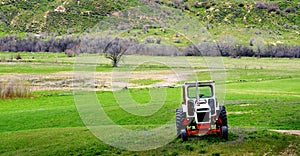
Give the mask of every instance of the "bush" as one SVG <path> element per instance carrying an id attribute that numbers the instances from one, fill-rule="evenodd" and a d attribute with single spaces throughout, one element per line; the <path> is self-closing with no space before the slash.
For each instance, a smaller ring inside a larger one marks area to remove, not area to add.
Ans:
<path id="1" fill-rule="evenodd" d="M 175 5 L 171 2 L 167 2 L 167 6 L 170 7 L 174 6 Z"/>
<path id="2" fill-rule="evenodd" d="M 206 150 L 205 149 L 201 149 L 199 152 L 199 154 L 205 154 L 206 152 Z"/>
<path id="3" fill-rule="evenodd" d="M 287 7 L 285 10 L 285 12 L 290 13 L 296 13 L 296 8 L 294 7 Z"/>
<path id="4" fill-rule="evenodd" d="M 144 33 L 148 33 L 150 31 L 148 29 L 151 27 L 148 25 L 144 25 L 143 28 L 142 28 Z"/>
<path id="5" fill-rule="evenodd" d="M 280 12 L 280 11 L 279 7 L 277 3 L 268 2 L 262 3 L 264 2 L 257 2 L 256 5 L 257 8 L 260 9 L 265 9 L 269 11 L 267 12 L 276 12 L 278 15 Z"/>
<path id="6" fill-rule="evenodd" d="M 157 44 L 160 44 L 162 39 L 161 38 L 157 38 L 156 41 Z"/>
<path id="7" fill-rule="evenodd" d="M 5 62 L 6 60 L 4 56 L 1 57 L 1 62 Z"/>
<path id="8" fill-rule="evenodd" d="M 120 25 L 116 28 L 119 30 L 126 30 L 130 29 L 130 26 L 128 25 Z"/>
<path id="9" fill-rule="evenodd" d="M 220 152 L 215 152 L 211 154 L 213 155 L 211 156 L 220 156 Z"/>
<path id="10" fill-rule="evenodd" d="M 154 43 L 155 41 L 156 40 L 152 37 L 150 36 L 145 39 L 146 43 Z"/>
<path id="11" fill-rule="evenodd" d="M 21 97 L 19 98 L 24 98 L 32 96 L 31 92 L 30 85 L 28 82 L 22 81 L 11 81 L 6 83 L 4 82 L 0 82 L 0 97 L 1 99 L 14 98 Z"/>
<path id="12" fill-rule="evenodd" d="M 16 60 L 18 60 L 22 59 L 21 55 L 19 53 L 16 57 Z"/>
<path id="13" fill-rule="evenodd" d="M 268 8 L 266 4 L 261 2 L 257 2 L 256 5 L 257 8 L 260 9 L 267 9 Z"/>
<path id="14" fill-rule="evenodd" d="M 190 10 L 190 9 L 189 5 L 185 4 L 184 7 L 185 10 Z"/>
<path id="15" fill-rule="evenodd" d="M 249 42 L 249 45 L 252 46 L 254 45 L 254 41 L 255 41 L 252 37 Z"/>
<path id="16" fill-rule="evenodd" d="M 181 39 L 180 38 L 176 38 L 174 41 L 174 43 L 180 43 L 181 41 Z"/>
<path id="17" fill-rule="evenodd" d="M 74 57 L 75 55 L 75 54 L 72 50 L 68 49 L 65 51 L 65 53 L 67 56 L 68 57 Z"/>

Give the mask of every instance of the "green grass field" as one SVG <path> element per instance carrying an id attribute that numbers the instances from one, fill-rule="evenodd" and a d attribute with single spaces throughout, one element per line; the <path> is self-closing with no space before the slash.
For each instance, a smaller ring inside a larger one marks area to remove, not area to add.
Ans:
<path id="1" fill-rule="evenodd" d="M 227 110 L 230 136 L 227 142 L 214 135 L 208 135 L 192 138 L 187 142 L 183 142 L 179 139 L 175 139 L 167 145 L 151 150 L 136 152 L 123 150 L 107 145 L 95 137 L 84 125 L 77 111 L 72 90 L 46 90 L 33 92 L 33 98 L 0 99 L 0 155 L 201 155 L 300 155 L 300 138 L 296 135 L 282 134 L 269 130 L 300 130 L 300 84 L 300 59 L 260 58 L 243 58 L 239 59 L 223 58 L 226 74 L 226 96 L 225 101 Z M 97 91 L 96 93 L 103 109 L 114 122 L 130 129 L 136 125 L 147 128 L 158 127 L 174 117 L 176 108 L 180 106 L 181 100 L 181 87 L 170 88 L 166 87 L 167 96 L 163 106 L 160 110 L 152 115 L 143 117 L 133 115 L 123 110 L 117 103 L 112 91 Z M 21 53 L 23 59 L 19 61 L 7 62 L 0 62 L 0 76 L 4 77 L 13 74 L 47 74 L 72 71 L 75 58 L 69 58 L 60 53 Z M 139 103 L 144 104 L 150 101 L 149 88 L 130 88 L 129 90 L 133 99 Z M 169 70 L 164 64 L 150 63 L 136 68 L 134 72 Z M 110 66 L 110 62 L 101 56 L 95 72 L 109 72 L 113 70 Z M 148 85 L 163 81 L 158 79 L 131 79 L 129 82 L 140 85 Z M 187 60 L 193 65 L 193 69 L 207 69 L 205 65 L 197 64 L 201 57 L 188 57 Z M 196 72 L 199 79 L 210 79 L 209 72 Z M 0 53 L 0 57 L 10 58 L 11 53 Z M 133 65 L 124 63 L 120 69 Z M 138 58 L 142 56 L 132 56 Z"/>

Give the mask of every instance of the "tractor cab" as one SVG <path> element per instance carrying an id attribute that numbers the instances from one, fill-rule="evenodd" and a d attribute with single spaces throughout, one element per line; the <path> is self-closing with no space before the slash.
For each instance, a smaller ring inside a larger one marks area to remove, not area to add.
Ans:
<path id="1" fill-rule="evenodd" d="M 211 117 L 211 116 L 216 115 L 216 111 L 220 109 L 219 108 L 217 104 L 215 93 L 215 85 L 214 81 L 197 81 L 197 83 L 195 82 L 189 83 L 185 83 L 183 86 L 183 98 L 184 100 L 182 104 L 183 112 L 186 112 L 188 118 L 197 116 L 196 121 L 196 123 L 210 123 Z"/>

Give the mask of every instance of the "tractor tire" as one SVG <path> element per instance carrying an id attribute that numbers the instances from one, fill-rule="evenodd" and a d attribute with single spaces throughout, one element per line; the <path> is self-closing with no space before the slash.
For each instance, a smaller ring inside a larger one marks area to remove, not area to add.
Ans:
<path id="1" fill-rule="evenodd" d="M 228 140 L 228 127 L 226 126 L 222 126 L 221 129 L 221 137 L 226 140 Z"/>
<path id="2" fill-rule="evenodd" d="M 221 106 L 220 109 L 219 118 L 221 119 L 222 123 L 223 124 L 218 124 L 217 122 L 216 127 L 218 130 L 220 127 L 220 133 L 217 134 L 222 138 L 226 140 L 228 140 L 228 128 L 227 115 L 225 106 Z"/>
<path id="3" fill-rule="evenodd" d="M 188 136 L 186 130 L 187 129 L 182 129 L 181 132 L 181 137 L 183 141 L 188 141 Z"/>
<path id="4" fill-rule="evenodd" d="M 227 115 L 225 106 L 221 106 L 221 108 L 219 116 L 222 121 L 222 125 L 220 126 L 224 126 L 228 127 L 227 119 Z"/>
<path id="5" fill-rule="evenodd" d="M 176 125 L 177 135 L 179 138 L 181 134 L 181 130 L 184 129 L 183 123 L 184 117 L 183 110 L 182 108 L 178 108 L 177 110 L 176 108 Z"/>

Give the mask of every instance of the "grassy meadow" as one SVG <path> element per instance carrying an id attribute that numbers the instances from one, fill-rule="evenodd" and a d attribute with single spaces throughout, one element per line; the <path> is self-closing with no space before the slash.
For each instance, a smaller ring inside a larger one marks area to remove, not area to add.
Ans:
<path id="1" fill-rule="evenodd" d="M 228 114 L 229 132 L 229 141 L 225 141 L 214 135 L 206 135 L 198 137 L 192 137 L 188 142 L 183 142 L 179 139 L 175 139 L 167 145 L 151 150 L 135 152 L 119 149 L 108 145 L 96 138 L 84 125 L 77 111 L 72 89 L 38 90 L 33 92 L 33 96 L 26 98 L 0 99 L 0 155 L 174 155 L 293 155 L 300 155 L 300 136 L 296 135 L 276 133 L 270 130 L 300 130 L 300 84 L 300 59 L 274 58 L 246 58 L 235 59 L 222 57 L 226 71 L 226 94 L 225 101 Z M 20 53 L 23 59 L 8 61 L 11 56 L 15 57 L 18 53 L 7 53 L 1 52 L 0 58 L 5 58 L 5 62 L 0 62 L 0 75 L 1 81 L 9 81 L 6 77 L 13 75 L 20 77 L 27 75 L 33 76 L 66 73 L 72 73 L 75 57 L 67 57 L 61 53 Z M 166 87 L 167 96 L 163 106 L 160 110 L 152 115 L 143 117 L 133 115 L 123 110 L 117 103 L 112 91 L 96 91 L 97 96 L 104 110 L 115 123 L 127 127 L 138 125 L 144 127 L 157 127 L 175 117 L 175 109 L 179 107 L 182 99 L 180 87 Z M 195 70 L 199 80 L 210 79 L 209 72 L 205 71 L 207 65 L 199 64 L 200 57 L 185 57 Z M 145 104 L 150 101 L 149 88 L 129 88 L 132 98 L 140 104 Z M 134 72 L 155 71 L 163 71 L 170 70 L 164 64 L 151 63 L 138 66 Z M 100 56 L 96 69 L 97 73 L 109 73 L 113 70 L 108 59 Z M 129 82 L 142 86 L 163 82 L 158 76 L 152 79 L 130 79 Z M 153 59 L 153 56 L 130 56 L 138 59 L 148 57 Z M 126 68 L 133 65 L 124 63 L 119 68 Z M 187 80 L 193 80 L 190 76 Z"/>

